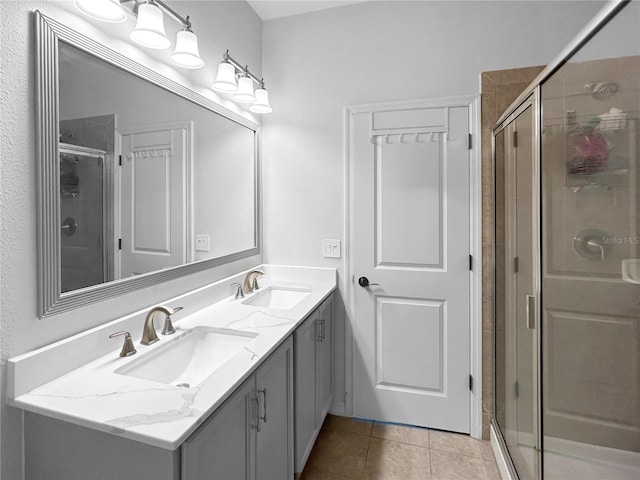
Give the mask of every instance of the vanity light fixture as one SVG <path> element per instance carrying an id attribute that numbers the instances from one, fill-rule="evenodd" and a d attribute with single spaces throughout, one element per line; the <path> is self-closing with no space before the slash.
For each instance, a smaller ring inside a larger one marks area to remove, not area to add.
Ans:
<path id="1" fill-rule="evenodd" d="M 197 37 L 190 28 L 191 27 L 188 15 L 186 19 L 189 25 L 185 25 L 184 29 L 177 34 L 176 45 L 174 52 L 171 56 L 171 61 L 175 64 L 183 68 L 196 69 L 200 68 L 204 66 L 204 62 L 199 54 L 198 43 Z"/>
<path id="2" fill-rule="evenodd" d="M 128 14 L 137 17 L 136 25 L 130 36 L 132 41 L 147 48 L 164 49 L 171 47 L 171 42 L 166 34 L 164 26 L 164 12 L 182 25 L 182 30 L 177 33 L 176 45 L 170 59 L 173 64 L 182 68 L 195 69 L 203 67 L 205 63 L 200 56 L 197 37 L 192 29 L 189 16 L 182 17 L 161 0 L 75 0 L 76 7 L 89 17 L 106 22 L 121 22 L 127 19 Z M 231 58 L 228 51 L 224 53 L 222 62 L 219 64 L 216 79 L 212 85 L 212 89 L 224 93 L 232 93 L 236 102 L 250 105 L 249 110 L 254 113 L 264 114 L 272 111 L 264 81 L 252 74 L 247 66 L 243 66 Z M 259 86 L 254 93 L 254 82 Z"/>
<path id="3" fill-rule="evenodd" d="M 223 55 L 223 59 L 218 68 L 218 73 L 216 79 L 212 85 L 212 89 L 225 93 L 234 93 L 233 100 L 239 103 L 251 104 L 249 109 L 254 113 L 270 113 L 272 109 L 269 104 L 268 93 L 264 87 L 264 81 L 255 76 L 249 71 L 248 66 L 243 66 L 229 55 L 228 49 Z M 259 87 L 254 93 L 253 86 L 254 81 Z"/>
<path id="4" fill-rule="evenodd" d="M 90 17 L 102 21 L 112 23 L 119 23 L 123 22 L 127 19 L 127 15 L 123 9 L 122 9 L 118 0 L 75 0 L 74 4 L 81 12 Z"/>
<path id="5" fill-rule="evenodd" d="M 233 96 L 233 100 L 240 103 L 244 103 L 248 104 L 253 103 L 256 99 L 253 88 L 253 82 L 251 78 L 247 75 L 245 67 L 245 73 L 242 74 L 238 80 L 238 88 Z"/>
<path id="6" fill-rule="evenodd" d="M 138 16 L 135 28 L 130 35 L 131 40 L 140 45 L 148 48 L 157 49 L 165 49 L 172 45 L 165 32 L 163 14 L 160 8 L 152 2 L 138 5 Z"/>
<path id="7" fill-rule="evenodd" d="M 224 60 L 219 65 L 216 79 L 212 85 L 213 89 L 219 92 L 228 93 L 235 92 L 238 88 L 236 77 L 236 71 L 234 66 L 226 60 Z"/>
<path id="8" fill-rule="evenodd" d="M 268 91 L 264 87 L 264 83 L 262 80 L 260 86 L 255 92 L 256 101 L 250 106 L 250 111 L 262 114 L 271 113 L 272 109 L 269 103 L 268 96 Z"/>
<path id="9" fill-rule="evenodd" d="M 131 40 L 144 47 L 155 49 L 165 49 L 171 47 L 171 42 L 165 32 L 163 12 L 182 25 L 182 29 L 177 35 L 176 46 L 171 56 L 172 63 L 182 68 L 197 69 L 205 65 L 199 53 L 197 37 L 192 30 L 189 16 L 182 17 L 165 3 L 160 0 L 75 0 L 75 4 L 78 9 L 89 17 L 106 22 L 121 22 L 127 19 L 127 13 L 137 18 L 136 26 L 130 35 Z"/>

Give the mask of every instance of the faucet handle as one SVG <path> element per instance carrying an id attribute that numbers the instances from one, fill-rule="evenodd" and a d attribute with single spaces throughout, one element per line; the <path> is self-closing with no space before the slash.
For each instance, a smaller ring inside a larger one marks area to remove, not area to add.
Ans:
<path id="1" fill-rule="evenodd" d="M 121 351 L 119 355 L 121 357 L 127 357 L 135 354 L 136 350 L 133 344 L 131 337 L 130 332 L 126 331 L 120 331 L 109 335 L 109 338 L 114 338 L 118 336 L 124 335 L 124 343 Z"/>
<path id="2" fill-rule="evenodd" d="M 245 298 L 244 297 L 244 293 L 242 288 L 242 284 L 238 282 L 236 282 L 231 284 L 232 287 L 236 287 L 235 299 Z"/>
<path id="3" fill-rule="evenodd" d="M 175 329 L 174 328 L 170 317 L 174 314 L 183 309 L 185 307 L 174 307 L 175 308 L 171 308 L 167 309 L 173 312 L 171 313 L 166 315 L 162 331 L 160 332 L 164 335 L 170 335 L 175 333 Z"/>

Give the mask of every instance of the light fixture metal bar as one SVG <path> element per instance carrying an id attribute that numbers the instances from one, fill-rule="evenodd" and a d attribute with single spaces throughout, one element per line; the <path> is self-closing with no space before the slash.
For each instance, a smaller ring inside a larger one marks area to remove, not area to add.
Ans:
<path id="1" fill-rule="evenodd" d="M 190 29 L 191 27 L 191 23 L 188 15 L 184 18 L 167 5 L 167 4 L 160 0 L 152 0 L 152 2 L 163 8 L 168 13 L 180 22 L 187 28 Z"/>
<path id="2" fill-rule="evenodd" d="M 137 7 L 141 4 L 149 3 L 154 4 L 162 9 L 182 25 L 190 30 L 191 24 L 189 16 L 183 17 L 161 0 L 119 0 L 120 5 L 128 10 L 132 16 L 137 17 Z"/>
<path id="3" fill-rule="evenodd" d="M 247 74 L 247 76 L 253 80 L 258 85 L 263 88 L 264 86 L 264 80 L 256 76 L 249 71 L 248 66 L 243 66 L 237 61 L 230 56 L 228 50 L 226 50 L 223 57 L 225 61 L 226 61 L 235 67 L 239 71 Z"/>

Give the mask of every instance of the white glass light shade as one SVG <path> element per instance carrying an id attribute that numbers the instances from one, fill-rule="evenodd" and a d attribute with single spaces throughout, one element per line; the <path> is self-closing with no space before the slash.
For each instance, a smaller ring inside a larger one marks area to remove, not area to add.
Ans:
<path id="1" fill-rule="evenodd" d="M 133 41 L 145 47 L 156 49 L 167 49 L 171 44 L 165 33 L 162 11 L 156 6 L 152 4 L 141 4 L 138 8 L 138 17 L 135 29 L 131 32 L 130 37 Z"/>
<path id="2" fill-rule="evenodd" d="M 227 93 L 234 92 L 238 89 L 238 85 L 236 81 L 235 72 L 235 67 L 231 64 L 225 61 L 219 64 L 218 69 L 217 76 L 212 86 L 213 89 L 220 92 L 225 92 Z"/>
<path id="3" fill-rule="evenodd" d="M 253 103 L 256 99 L 253 89 L 253 82 L 251 78 L 247 76 L 243 76 L 238 79 L 238 88 L 237 92 L 233 95 L 233 100 L 242 103 Z"/>
<path id="4" fill-rule="evenodd" d="M 197 36 L 192 32 L 188 30 L 184 30 L 177 33 L 176 46 L 174 52 L 171 56 L 171 61 L 176 65 L 184 68 L 195 69 L 203 67 L 204 63 L 199 54 Z"/>
<path id="5" fill-rule="evenodd" d="M 272 112 L 272 109 L 269 103 L 268 95 L 268 91 L 262 88 L 258 88 L 255 92 L 256 101 L 250 106 L 250 111 L 256 113 L 264 114 Z"/>
<path id="6" fill-rule="evenodd" d="M 102 21 L 112 23 L 119 23 L 123 22 L 127 19 L 127 15 L 120 5 L 119 0 L 75 0 L 75 5 L 81 12 L 90 17 Z"/>

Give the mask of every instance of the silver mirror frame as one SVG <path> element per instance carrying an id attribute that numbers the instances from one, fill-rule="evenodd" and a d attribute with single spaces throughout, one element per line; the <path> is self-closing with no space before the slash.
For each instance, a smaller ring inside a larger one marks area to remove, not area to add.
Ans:
<path id="1" fill-rule="evenodd" d="M 40 318 L 44 318 L 155 285 L 237 260 L 260 254 L 261 249 L 260 170 L 260 125 L 219 105 L 194 91 L 130 59 L 44 15 L 35 10 L 36 36 L 36 100 L 37 210 L 38 310 Z M 206 109 L 229 119 L 255 132 L 254 151 L 255 232 L 254 247 L 222 257 L 195 262 L 130 278 L 122 279 L 63 293 L 61 289 L 61 258 L 59 177 L 60 173 L 58 143 L 59 131 L 58 45 L 60 40 L 175 94 Z"/>

